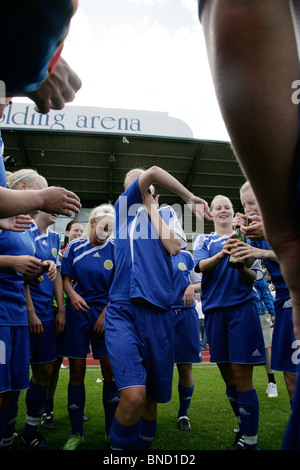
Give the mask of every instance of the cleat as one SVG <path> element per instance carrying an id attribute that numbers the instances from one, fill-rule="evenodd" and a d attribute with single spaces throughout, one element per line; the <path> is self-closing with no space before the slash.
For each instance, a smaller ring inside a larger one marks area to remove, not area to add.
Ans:
<path id="1" fill-rule="evenodd" d="M 184 431 L 189 431 L 191 428 L 190 421 L 189 423 L 189 418 L 186 416 L 180 416 L 177 421 L 178 427 L 180 429 Z"/>
<path id="2" fill-rule="evenodd" d="M 31 435 L 22 434 L 21 437 L 21 443 L 27 447 L 28 447 L 34 450 L 53 450 L 49 445 L 45 439 L 43 437 L 40 432 L 36 432 L 38 433 Z"/>
<path id="3" fill-rule="evenodd" d="M 268 397 L 272 398 L 274 397 L 278 397 L 277 385 L 273 383 L 269 383 L 267 388 L 266 392 L 268 396 Z"/>
<path id="4" fill-rule="evenodd" d="M 234 429 L 234 432 L 236 435 L 235 439 L 233 443 L 230 448 L 230 450 L 243 450 L 244 448 L 244 439 L 243 434 L 240 430 L 236 429 Z"/>
<path id="5" fill-rule="evenodd" d="M 78 433 L 70 436 L 69 440 L 67 441 L 63 448 L 63 450 L 76 450 L 78 446 L 82 444 L 84 441 L 84 437 Z"/>
<path id="6" fill-rule="evenodd" d="M 53 430 L 55 429 L 55 427 L 53 419 L 53 412 L 49 412 L 51 413 L 44 413 L 42 417 L 41 425 L 44 429 Z"/>

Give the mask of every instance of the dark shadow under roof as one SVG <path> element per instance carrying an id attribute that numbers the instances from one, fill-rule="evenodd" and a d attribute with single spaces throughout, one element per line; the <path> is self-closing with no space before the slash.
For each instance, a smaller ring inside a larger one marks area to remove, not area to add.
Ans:
<path id="1" fill-rule="evenodd" d="M 114 203 L 123 190 L 124 175 L 131 169 L 137 167 L 148 168 L 153 165 L 159 166 L 169 172 L 196 195 L 205 199 L 209 204 L 215 195 L 222 194 L 231 199 L 235 210 L 240 210 L 239 189 L 246 179 L 233 153 L 231 145 L 227 142 L 161 137 L 124 136 L 112 134 L 105 134 L 45 131 L 11 130 L 5 129 L 1 131 L 4 144 L 4 156 L 12 155 L 16 163 L 12 171 L 22 168 L 31 168 L 36 170 L 47 179 L 49 185 L 61 186 L 75 192 L 80 198 L 83 207 L 89 208 L 109 201 Z M 160 187 L 156 187 L 156 193 L 160 195 L 159 204 L 181 204 L 182 202 L 178 196 Z M 205 221 L 205 231 L 211 231 L 212 225 Z"/>

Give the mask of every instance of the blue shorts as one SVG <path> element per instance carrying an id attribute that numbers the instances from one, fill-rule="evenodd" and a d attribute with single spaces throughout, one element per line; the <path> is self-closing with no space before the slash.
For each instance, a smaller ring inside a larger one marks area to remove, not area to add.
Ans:
<path id="1" fill-rule="evenodd" d="M 105 316 L 105 334 L 109 357 L 115 380 L 119 389 L 137 386 L 146 387 L 147 396 L 157 403 L 166 403 L 171 399 L 174 364 L 174 314 L 172 310 L 166 311 L 142 304 L 120 304 L 115 302 L 107 306 Z"/>
<path id="2" fill-rule="evenodd" d="M 30 350 L 29 331 L 28 326 L 0 326 L 0 393 L 8 391 L 17 391 L 29 388 L 30 360 Z"/>
<path id="3" fill-rule="evenodd" d="M 276 311 L 272 341 L 271 360 L 271 368 L 278 371 L 296 374 L 297 372 L 297 366 L 293 358 L 293 353 L 298 350 L 294 343 L 295 339 L 293 328 L 292 307 L 278 309 Z"/>
<path id="4" fill-rule="evenodd" d="M 201 351 L 200 332 L 198 315 L 196 310 L 193 306 L 192 308 L 175 309 L 173 310 L 175 317 L 175 363 L 197 363 L 202 362 Z"/>
<path id="5" fill-rule="evenodd" d="M 297 371 L 297 379 L 295 392 L 294 397 L 292 404 L 292 411 L 290 415 L 289 422 L 285 432 L 282 449 L 285 450 L 300 450 L 300 368 L 298 362 L 296 373 Z M 298 361 L 299 363 L 299 356 Z"/>
<path id="6" fill-rule="evenodd" d="M 104 334 L 100 337 L 95 334 L 94 329 L 95 323 L 99 316 L 103 310 L 104 306 L 99 304 L 89 304 L 90 310 L 87 312 L 77 312 L 71 307 L 70 302 L 66 302 L 66 323 L 64 331 L 61 335 L 57 336 L 57 355 L 65 357 L 81 359 L 86 358 L 90 351 L 90 345 L 91 347 L 94 359 L 97 359 L 101 357 L 108 357 Z"/>
<path id="7" fill-rule="evenodd" d="M 42 322 L 43 326 L 43 334 L 40 336 L 30 334 L 30 350 L 31 364 L 40 364 L 52 362 L 57 359 L 56 348 L 56 339 L 54 319 L 49 321 Z"/>
<path id="8" fill-rule="evenodd" d="M 255 302 L 246 302 L 236 306 L 217 309 L 205 313 L 205 327 L 211 354 L 211 362 L 221 363 L 226 362 L 241 364 L 263 364 L 266 362 L 265 355 L 265 349 L 261 325 L 256 304 Z"/>

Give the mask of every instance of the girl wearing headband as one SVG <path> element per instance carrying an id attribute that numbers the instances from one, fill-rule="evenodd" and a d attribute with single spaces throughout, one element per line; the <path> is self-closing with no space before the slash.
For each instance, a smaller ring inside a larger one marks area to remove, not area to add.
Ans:
<path id="1" fill-rule="evenodd" d="M 0 293 L 1 297 L 0 310 L 0 341 L 4 346 L 6 357 L 5 363 L 1 365 L 0 390 L 0 405 L 2 413 L 0 411 L 0 442 L 3 438 L 6 421 L 11 422 L 11 416 L 15 417 L 17 413 L 17 403 L 20 390 L 29 388 L 30 343 L 27 310 L 27 302 L 30 296 L 29 291 L 29 283 L 51 268 L 50 275 L 54 274 L 50 261 L 42 261 L 36 255 L 36 245 L 28 229 L 27 230 L 22 233 L 6 231 L 0 231 L 0 261 L 1 265 L 0 274 Z M 13 189 L 41 189 L 47 186 L 45 179 L 30 169 L 33 179 L 24 184 L 29 170 L 21 173 L 17 172 L 9 176 L 9 181 L 17 181 Z M 12 445 L 12 435 L 6 425 L 6 438 L 2 444 Z M 44 446 L 44 440 L 40 438 L 37 446 Z"/>

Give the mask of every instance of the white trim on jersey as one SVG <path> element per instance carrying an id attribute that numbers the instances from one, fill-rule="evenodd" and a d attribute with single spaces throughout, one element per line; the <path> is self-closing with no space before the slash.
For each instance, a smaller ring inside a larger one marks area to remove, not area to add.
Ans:
<path id="1" fill-rule="evenodd" d="M 102 245 L 96 246 L 82 253 L 76 257 L 73 258 L 73 265 L 78 261 L 84 257 L 88 255 L 93 252 L 97 252 L 102 249 L 109 243 L 109 239 L 107 239 L 105 243 Z M 81 248 L 87 244 L 83 244 L 79 246 L 81 247 Z M 75 251 L 77 248 L 73 250 Z"/>

